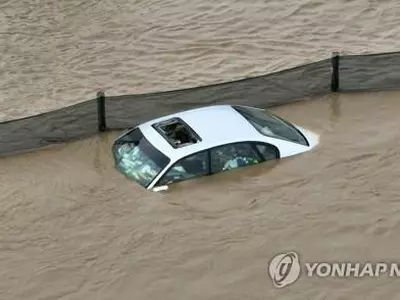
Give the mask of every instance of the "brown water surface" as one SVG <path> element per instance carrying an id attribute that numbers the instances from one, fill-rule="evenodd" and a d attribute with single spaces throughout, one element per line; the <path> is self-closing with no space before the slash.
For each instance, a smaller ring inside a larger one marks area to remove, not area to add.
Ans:
<path id="1" fill-rule="evenodd" d="M 281 290 L 274 288 L 268 276 L 268 264 L 273 255 L 282 251 L 294 250 L 299 252 L 303 261 L 341 260 L 346 261 L 395 261 L 399 259 L 400 201 L 399 187 L 400 169 L 399 92 L 378 92 L 328 96 L 273 109 L 278 115 L 321 134 L 321 144 L 315 151 L 272 164 L 266 164 L 178 184 L 165 194 L 147 192 L 115 171 L 110 153 L 110 147 L 116 132 L 42 151 L 0 159 L 0 299 L 89 299 L 397 299 L 400 292 L 398 279 L 380 278 L 344 279 L 301 278 L 293 285 Z M 321 1 L 313 0 L 291 1 L 147 1 L 9 1 L 0 3 L 0 88 L 0 118 L 8 119 L 44 111 L 89 99 L 100 86 L 109 94 L 155 91 L 229 80 L 268 72 L 329 56 L 334 49 L 348 53 L 390 51 L 400 49 L 400 9 L 398 1 Z"/>

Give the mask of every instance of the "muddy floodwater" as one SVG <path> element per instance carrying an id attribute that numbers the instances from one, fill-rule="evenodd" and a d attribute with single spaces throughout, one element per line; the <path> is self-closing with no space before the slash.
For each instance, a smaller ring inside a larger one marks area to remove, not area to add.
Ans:
<path id="1" fill-rule="evenodd" d="M 109 149 L 115 134 L 109 134 L 51 149 L 1 160 L 1 194 L 0 199 L 1 275 L 0 288 L 4 299 L 268 299 L 275 297 L 282 299 L 349 299 L 375 299 L 383 295 L 395 298 L 400 291 L 397 279 L 341 279 L 301 278 L 290 289 L 274 289 L 267 274 L 268 262 L 279 251 L 297 250 L 304 260 L 398 261 L 398 231 L 400 227 L 400 201 L 398 183 L 400 179 L 400 132 L 398 128 L 399 92 L 332 96 L 274 109 L 275 113 L 321 134 L 321 144 L 315 151 L 288 159 L 178 184 L 165 194 L 148 192 L 115 171 Z"/>
<path id="2" fill-rule="evenodd" d="M 385 276 L 368 278 L 308 278 L 304 273 L 293 285 L 280 289 L 274 287 L 268 275 L 268 263 L 276 253 L 295 250 L 303 261 L 399 262 L 400 258 L 398 233 L 400 229 L 400 132 L 399 128 L 400 92 L 373 92 L 330 95 L 271 109 L 277 115 L 321 134 L 321 144 L 311 152 L 290 158 L 176 184 L 166 193 L 150 193 L 114 170 L 110 147 L 118 131 L 40 151 L 0 159 L 0 299 L 13 300 L 200 299 L 399 299 L 400 279 Z M 293 1 L 188 1 L 47 1 L 3 1 L 0 5 L 0 116 L 2 120 L 16 118 L 87 100 L 101 87 L 111 94 L 143 92 L 185 87 L 261 74 L 329 56 L 331 51 L 358 53 L 400 50 L 400 9 L 398 1 Z"/>

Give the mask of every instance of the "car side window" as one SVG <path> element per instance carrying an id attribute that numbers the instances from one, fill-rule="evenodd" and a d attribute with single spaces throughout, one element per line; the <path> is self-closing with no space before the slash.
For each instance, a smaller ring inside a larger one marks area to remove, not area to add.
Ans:
<path id="1" fill-rule="evenodd" d="M 235 143 L 221 146 L 211 149 L 211 172 L 215 173 L 228 170 L 259 163 L 262 161 L 258 154 L 254 149 L 250 143 Z"/>
<path id="2" fill-rule="evenodd" d="M 180 160 L 171 167 L 163 176 L 157 184 L 158 186 L 161 185 L 168 184 L 193 178 L 203 176 L 208 174 L 208 156 L 207 151 L 204 151 L 191 155 Z"/>
<path id="3" fill-rule="evenodd" d="M 272 160 L 279 158 L 279 152 L 275 146 L 269 144 L 261 143 L 257 143 L 256 145 L 257 149 L 261 154 L 263 157 L 265 161 Z"/>

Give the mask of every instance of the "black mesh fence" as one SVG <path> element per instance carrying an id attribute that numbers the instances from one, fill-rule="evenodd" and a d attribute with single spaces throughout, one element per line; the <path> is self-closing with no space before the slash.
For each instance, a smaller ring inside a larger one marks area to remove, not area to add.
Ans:
<path id="1" fill-rule="evenodd" d="M 339 70 L 340 84 L 340 91 L 363 91 L 386 90 L 400 89 L 400 52 L 396 52 L 394 53 L 389 53 L 366 55 L 357 55 L 340 57 L 340 66 Z"/>
<path id="2" fill-rule="evenodd" d="M 400 88 L 400 62 L 400 52 L 370 55 L 337 56 L 324 60 L 266 75 L 231 82 L 188 89 L 156 93 L 102 97 L 101 94 L 95 99 L 46 113 L 26 118 L 0 123 L 0 155 L 5 155 L 28 151 L 47 146 L 66 142 L 88 137 L 104 130 L 125 129 L 153 118 L 183 110 L 207 105 L 220 104 L 239 104 L 262 107 L 268 107 L 285 104 L 307 97 L 323 95 L 332 92 L 383 90 L 395 89 Z"/>
<path id="3" fill-rule="evenodd" d="M 252 106 L 267 107 L 291 102 L 307 96 L 326 94 L 330 91 L 331 69 L 330 59 L 321 61 L 271 74 L 227 83 L 175 91 L 138 95 L 119 96 L 106 98 L 106 119 L 108 128 L 126 128 L 146 120 L 178 111 L 206 105 L 221 104 L 240 104 Z"/>
<path id="4" fill-rule="evenodd" d="M 37 115 L 31 117 L 0 123 L 0 155 L 4 155 L 31 150 L 51 145 L 79 139 L 91 136 L 98 132 L 98 126 L 97 101 L 95 99 L 46 113 Z"/>

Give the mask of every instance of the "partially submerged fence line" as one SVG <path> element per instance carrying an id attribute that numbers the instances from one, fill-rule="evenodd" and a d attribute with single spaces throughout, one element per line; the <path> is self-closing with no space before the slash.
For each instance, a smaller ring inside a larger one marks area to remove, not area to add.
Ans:
<path id="1" fill-rule="evenodd" d="M 85 138 L 109 130 L 126 129 L 153 118 L 183 110 L 211 104 L 238 104 L 262 107 L 269 107 L 294 102 L 306 97 L 318 96 L 338 92 L 383 90 L 400 89 L 400 52 L 360 55 L 341 56 L 335 51 L 330 58 L 265 75 L 228 82 L 185 89 L 154 93 L 113 96 L 106 96 L 103 91 L 97 92 L 97 98 L 60 109 L 20 119 L 0 123 L 0 156 L 29 151 L 47 146 Z"/>

